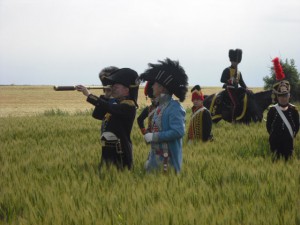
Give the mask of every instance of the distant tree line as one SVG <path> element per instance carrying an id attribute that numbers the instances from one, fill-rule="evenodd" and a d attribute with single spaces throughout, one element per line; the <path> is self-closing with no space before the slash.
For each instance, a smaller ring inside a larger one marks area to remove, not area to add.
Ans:
<path id="1" fill-rule="evenodd" d="M 291 101 L 300 101 L 300 75 L 297 70 L 295 65 L 295 61 L 292 59 L 288 60 L 287 58 L 284 63 L 281 59 L 280 61 L 283 71 L 285 75 L 285 80 L 288 80 L 290 84 L 291 90 Z M 271 74 L 270 76 L 265 76 L 263 79 L 264 83 L 264 88 L 265 90 L 270 89 L 272 89 L 273 85 L 277 82 L 273 66 L 270 68 Z"/>

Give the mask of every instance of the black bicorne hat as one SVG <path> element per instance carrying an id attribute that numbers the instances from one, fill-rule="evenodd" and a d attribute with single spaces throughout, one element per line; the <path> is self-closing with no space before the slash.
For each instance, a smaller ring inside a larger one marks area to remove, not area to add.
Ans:
<path id="1" fill-rule="evenodd" d="M 229 57 L 230 61 L 231 61 L 235 62 L 240 63 L 242 59 L 242 50 L 240 49 L 234 49 L 236 50 L 230 49 L 229 52 Z"/>
<path id="2" fill-rule="evenodd" d="M 139 83 L 138 80 L 138 76 L 137 72 L 129 68 L 122 68 L 113 72 L 110 76 L 105 78 L 108 83 L 108 85 L 119 84 L 121 84 L 129 88 L 130 96 L 135 102 L 137 102 L 138 94 Z"/>
<path id="3" fill-rule="evenodd" d="M 108 83 L 108 85 L 112 85 L 118 83 L 123 85 L 129 88 L 138 86 L 138 84 L 136 84 L 136 79 L 137 81 L 138 76 L 137 72 L 129 68 L 122 68 L 120 69 L 119 69 L 110 74 L 110 75 L 111 76 L 105 77 L 105 79 Z"/>
<path id="4" fill-rule="evenodd" d="M 163 86 L 172 94 L 179 98 L 180 102 L 182 102 L 185 100 L 187 91 L 188 91 L 188 77 L 185 72 L 185 71 L 182 66 L 180 66 L 178 61 L 174 61 L 168 58 L 167 58 L 163 61 L 159 61 L 158 60 L 159 64 L 155 64 L 149 63 L 149 67 L 145 72 L 140 75 L 140 80 L 144 81 L 157 82 Z"/>

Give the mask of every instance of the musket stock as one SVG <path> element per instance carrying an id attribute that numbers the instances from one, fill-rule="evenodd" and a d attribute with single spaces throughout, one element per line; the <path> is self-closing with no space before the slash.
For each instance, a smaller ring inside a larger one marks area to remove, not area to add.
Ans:
<path id="1" fill-rule="evenodd" d="M 55 91 L 71 91 L 76 90 L 75 86 L 55 86 L 53 87 Z M 88 89 L 102 89 L 111 88 L 111 86 L 84 86 Z"/>

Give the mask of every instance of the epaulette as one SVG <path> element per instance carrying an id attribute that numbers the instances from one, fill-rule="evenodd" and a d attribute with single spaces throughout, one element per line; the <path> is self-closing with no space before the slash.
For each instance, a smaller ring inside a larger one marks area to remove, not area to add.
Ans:
<path id="1" fill-rule="evenodd" d="M 297 106 L 290 103 L 289 102 L 289 107 L 295 109 L 297 109 Z"/>
<path id="2" fill-rule="evenodd" d="M 96 96 L 92 94 L 91 94 L 87 97 L 95 101 L 97 101 L 99 98 Z"/>
<path id="3" fill-rule="evenodd" d="M 268 108 L 269 111 L 272 107 L 275 107 L 275 105 L 269 105 Z"/>
<path id="4" fill-rule="evenodd" d="M 96 96 L 92 94 L 88 95 L 88 96 L 86 100 L 88 100 L 86 101 L 94 105 L 95 106 L 99 105 L 98 104 L 98 99 L 100 99 Z"/>
<path id="5" fill-rule="evenodd" d="M 135 104 L 133 100 L 131 100 L 125 99 L 127 100 L 123 100 L 119 103 L 122 104 L 126 104 L 131 106 L 135 106 Z"/>

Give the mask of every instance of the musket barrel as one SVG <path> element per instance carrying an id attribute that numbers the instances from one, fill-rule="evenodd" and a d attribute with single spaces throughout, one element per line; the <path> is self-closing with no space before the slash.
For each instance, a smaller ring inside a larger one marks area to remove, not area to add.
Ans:
<path id="1" fill-rule="evenodd" d="M 76 90 L 75 86 L 55 86 L 53 87 L 55 91 L 71 91 Z M 86 86 L 87 89 L 102 89 L 109 88 L 112 86 Z"/>

